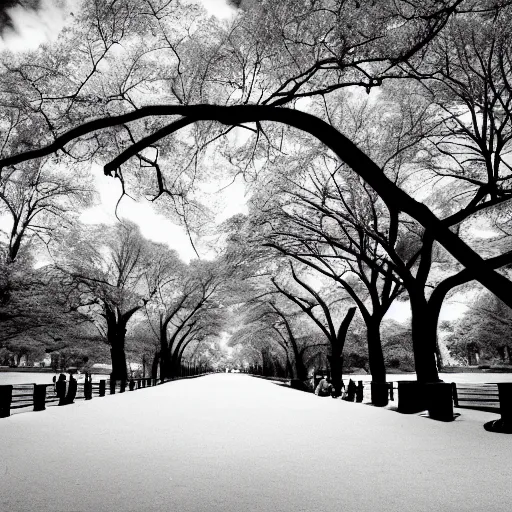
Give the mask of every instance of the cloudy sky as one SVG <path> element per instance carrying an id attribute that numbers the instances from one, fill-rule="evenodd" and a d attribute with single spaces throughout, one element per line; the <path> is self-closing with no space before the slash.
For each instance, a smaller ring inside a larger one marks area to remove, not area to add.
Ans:
<path id="1" fill-rule="evenodd" d="M 14 30 L 7 29 L 0 40 L 0 48 L 7 47 L 14 50 L 30 47 L 37 47 L 40 43 L 57 38 L 59 32 L 64 25 L 69 15 L 81 0 L 39 0 L 40 8 L 36 11 L 19 6 L 9 9 L 9 13 L 13 21 Z M 225 0 L 183 0 L 203 4 L 209 13 L 220 18 L 227 18 L 233 14 L 233 9 L 228 6 Z M 0 4 L 4 1 L 0 0 Z"/>
<path id="2" fill-rule="evenodd" d="M 28 10 L 18 6 L 9 11 L 13 22 L 13 29 L 7 29 L 0 40 L 0 49 L 7 48 L 13 51 L 36 48 L 42 43 L 55 39 L 80 0 L 41 0 L 39 11 Z M 196 256 L 185 231 L 155 211 L 150 202 L 135 202 L 126 196 L 121 203 L 117 211 L 118 216 L 130 219 L 140 225 L 143 235 L 157 242 L 167 243 L 171 247 L 177 250 L 182 258 L 187 261 Z M 116 222 L 115 208 L 121 193 L 121 187 L 119 182 L 105 176 L 100 166 L 96 165 L 92 169 L 99 195 L 100 203 L 83 214 L 82 221 L 92 224 Z M 223 192 L 221 197 L 216 193 L 216 201 L 226 206 L 218 211 L 217 220 L 219 222 L 239 212 L 245 212 L 245 189 L 242 181 L 237 181 Z M 231 16 L 233 11 L 224 0 L 194 0 L 202 3 L 211 14 L 223 18 Z M 219 183 L 218 189 L 222 188 L 228 183 Z M 202 257 L 208 257 L 208 255 L 200 252 Z"/>

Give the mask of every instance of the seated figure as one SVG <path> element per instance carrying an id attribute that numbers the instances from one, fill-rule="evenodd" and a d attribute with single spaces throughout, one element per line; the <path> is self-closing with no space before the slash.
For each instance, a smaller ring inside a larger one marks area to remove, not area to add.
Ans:
<path id="1" fill-rule="evenodd" d="M 315 394 L 323 397 L 332 395 L 333 388 L 330 377 L 326 376 L 324 376 L 320 381 L 317 386 L 315 390 Z"/>

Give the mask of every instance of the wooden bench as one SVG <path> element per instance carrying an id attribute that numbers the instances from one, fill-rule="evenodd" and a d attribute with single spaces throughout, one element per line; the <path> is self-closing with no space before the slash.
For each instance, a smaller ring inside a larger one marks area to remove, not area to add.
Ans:
<path id="1" fill-rule="evenodd" d="M 454 406 L 460 408 L 474 409 L 489 412 L 500 413 L 500 402 L 497 384 L 484 383 L 482 384 L 460 384 L 452 383 Z"/>

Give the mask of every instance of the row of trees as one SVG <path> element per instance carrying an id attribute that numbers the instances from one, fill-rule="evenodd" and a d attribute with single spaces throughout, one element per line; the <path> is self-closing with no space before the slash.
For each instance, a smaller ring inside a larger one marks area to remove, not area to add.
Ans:
<path id="1" fill-rule="evenodd" d="M 197 360 L 214 345 L 223 328 L 224 316 L 219 302 L 222 271 L 206 262 L 183 263 L 174 251 L 143 238 L 137 226 L 126 221 L 113 226 L 85 226 L 76 221 L 71 225 L 54 230 L 45 247 L 49 252 L 46 263 L 35 260 L 35 249 L 42 245 L 27 235 L 26 240 L 20 237 L 20 253 L 12 260 L 7 243 L 2 246 L 3 270 L 0 344 L 4 359 L 14 358 L 18 364 L 21 356 L 41 361 L 46 353 L 73 354 L 74 359 L 83 362 L 111 362 L 113 378 L 127 378 L 127 338 L 129 352 L 152 362 L 153 376 L 160 370 L 161 377 L 170 377 L 176 374 L 186 350 Z M 45 220 L 36 216 L 33 221 L 46 228 Z M 103 343 L 110 349 L 110 355 L 101 349 Z M 33 258 L 21 258 L 21 251 Z"/>
<path id="2" fill-rule="evenodd" d="M 28 55 L 6 55 L 0 79 L 3 89 L 1 173 L 24 172 L 44 161 L 54 168 L 93 162 L 102 163 L 105 174 L 121 179 L 124 189 L 162 205 L 191 232 L 201 227 L 204 211 L 199 183 L 221 170 L 244 177 L 252 189 L 248 218 L 232 223 L 242 252 L 234 283 L 258 276 L 246 292 L 250 318 L 280 317 L 274 339 L 288 345 L 298 375 L 304 372 L 299 361 L 302 347 L 295 341 L 290 319 L 278 301 L 260 298 L 279 294 L 279 300 L 301 312 L 325 337 L 336 379 L 347 330 L 357 309 L 365 327 L 370 371 L 376 383 L 385 382 L 386 370 L 380 326 L 393 301 L 405 296 L 410 301 L 412 346 L 418 381 L 438 381 L 439 349 L 437 339 L 439 313 L 445 297 L 457 286 L 475 280 L 512 308 L 512 284 L 503 268 L 511 258 L 505 226 L 509 218 L 511 110 L 510 2 L 501 0 L 450 0 L 359 2 L 351 0 L 294 0 L 277 4 L 269 0 L 235 2 L 236 12 L 228 24 L 207 17 L 200 7 L 167 0 L 84 1 L 79 14 L 56 42 Z M 480 244 L 479 233 L 491 226 L 494 237 Z M 163 356 L 163 368 L 173 367 L 172 357 Z M 162 313 L 154 330 L 164 326 L 167 313 Z M 227 258 L 235 258 L 228 241 Z M 193 311 L 197 303 L 185 301 Z"/>

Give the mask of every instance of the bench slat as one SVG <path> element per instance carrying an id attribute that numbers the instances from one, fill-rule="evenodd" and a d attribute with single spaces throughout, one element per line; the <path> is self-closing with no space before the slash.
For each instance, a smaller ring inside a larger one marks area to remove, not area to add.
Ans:
<path id="1" fill-rule="evenodd" d="M 467 397 L 472 398 L 476 397 L 491 398 L 497 398 L 500 396 L 497 394 L 487 394 L 479 393 L 467 394 L 463 393 L 458 395 L 460 396 L 458 397 Z"/>
<path id="2" fill-rule="evenodd" d="M 460 402 L 484 402 L 495 403 L 499 403 L 499 399 L 489 399 L 480 397 L 468 398 L 463 398 L 465 397 L 457 399 Z"/>

